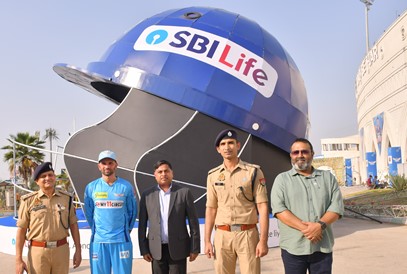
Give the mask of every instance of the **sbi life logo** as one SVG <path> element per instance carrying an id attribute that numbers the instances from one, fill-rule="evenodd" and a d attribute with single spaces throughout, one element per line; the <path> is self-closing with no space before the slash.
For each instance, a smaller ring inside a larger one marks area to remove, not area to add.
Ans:
<path id="1" fill-rule="evenodd" d="M 134 50 L 159 51 L 171 52 L 193 58 L 220 69 L 244 82 L 255 89 L 265 97 L 269 98 L 273 94 L 278 77 L 277 71 L 262 58 L 241 46 L 229 40 L 211 33 L 187 27 L 169 26 L 151 26 L 145 29 L 134 44 Z"/>

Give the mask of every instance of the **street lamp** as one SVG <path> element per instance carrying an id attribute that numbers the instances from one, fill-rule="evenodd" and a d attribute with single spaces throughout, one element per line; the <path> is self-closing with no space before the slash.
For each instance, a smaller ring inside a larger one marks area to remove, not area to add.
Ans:
<path id="1" fill-rule="evenodd" d="M 14 213 L 14 217 L 17 218 L 18 218 L 17 210 L 16 189 L 16 182 L 17 184 L 16 177 L 16 153 L 15 142 L 13 142 L 13 176 L 14 174 L 13 183 L 14 188 L 13 192 L 14 198 L 13 196 L 14 204 L 14 209 L 13 207 Z"/>
<path id="2" fill-rule="evenodd" d="M 54 164 L 55 162 L 54 167 L 55 169 L 57 165 L 57 161 L 59 154 L 60 154 L 62 153 L 59 153 L 59 149 L 65 150 L 64 149 L 64 147 L 63 146 L 59 146 L 58 144 L 57 148 L 57 152 L 54 154 L 56 154 Z M 61 154 L 63 155 L 63 153 Z"/>
<path id="3" fill-rule="evenodd" d="M 368 21 L 368 12 L 370 8 L 371 5 L 373 4 L 374 0 L 360 0 L 361 2 L 365 4 L 365 19 L 366 37 L 366 53 L 368 53 L 369 49 L 369 38 Z"/>

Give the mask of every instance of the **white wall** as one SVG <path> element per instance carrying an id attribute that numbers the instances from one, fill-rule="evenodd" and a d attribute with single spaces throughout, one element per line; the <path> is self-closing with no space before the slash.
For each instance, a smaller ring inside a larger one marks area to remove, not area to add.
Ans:
<path id="1" fill-rule="evenodd" d="M 12 255 L 15 255 L 15 245 L 16 241 L 15 238 L 17 229 L 16 227 L 0 226 L 0 239 L 1 243 L 0 248 L 0 252 Z M 268 243 L 268 247 L 275 247 L 279 245 L 279 231 L 277 223 L 277 219 L 271 217 L 270 221 Z M 89 259 L 89 245 L 91 233 L 91 229 L 80 229 L 81 244 L 82 252 L 82 259 Z M 141 258 L 138 245 L 138 229 L 136 228 L 132 230 L 131 236 L 133 245 L 133 258 Z M 204 224 L 200 224 L 201 242 L 201 252 L 203 255 L 204 247 Z M 71 254 L 71 259 L 74 252 L 74 245 L 71 237 L 68 238 Z M 28 251 L 27 245 L 23 250 L 23 255 L 26 256 Z"/>

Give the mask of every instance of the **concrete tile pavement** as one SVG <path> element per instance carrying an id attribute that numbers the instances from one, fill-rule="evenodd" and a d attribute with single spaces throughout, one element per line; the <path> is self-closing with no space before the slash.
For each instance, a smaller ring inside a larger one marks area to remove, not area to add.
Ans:
<path id="1" fill-rule="evenodd" d="M 333 273 L 338 274 L 402 274 L 407 273 L 407 262 L 406 258 L 407 250 L 407 226 L 384 223 L 380 224 L 374 221 L 348 218 L 345 217 L 334 224 L 334 231 L 336 239 L 334 250 L 334 258 Z M 280 256 L 280 248 L 271 248 L 267 256 L 262 259 L 262 273 L 274 273 L 279 274 L 284 273 L 282 262 Z M 213 260 L 207 259 L 205 255 L 200 255 L 195 262 L 188 263 L 188 273 L 201 274 L 205 274 L 214 273 L 213 268 Z M 14 256 L 0 253 L 1 273 L 15 273 L 14 262 Z M 151 273 L 150 264 L 141 259 L 135 259 L 133 262 L 133 273 L 144 274 Z M 79 274 L 90 273 L 89 260 L 84 260 L 79 268 L 70 272 Z M 236 273 L 240 273 L 237 267 Z"/>

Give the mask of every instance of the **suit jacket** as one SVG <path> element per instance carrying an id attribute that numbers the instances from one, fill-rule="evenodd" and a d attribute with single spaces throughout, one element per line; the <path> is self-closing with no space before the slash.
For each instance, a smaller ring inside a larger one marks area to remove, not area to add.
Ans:
<path id="1" fill-rule="evenodd" d="M 194 204 L 192 194 L 188 188 L 185 188 L 173 182 L 172 184 L 168 217 L 168 246 L 170 255 L 173 260 L 178 260 L 185 259 L 191 253 L 200 253 L 200 240 L 199 223 L 196 210 Z M 162 256 L 161 248 L 162 246 L 160 220 L 160 208 L 159 189 L 156 185 L 143 192 L 140 201 L 139 222 L 138 233 L 139 245 L 141 256 L 150 253 L 155 260 L 160 260 Z M 186 221 L 188 219 L 190 231 L 188 234 Z M 148 223 L 148 236 L 146 233 Z"/>

